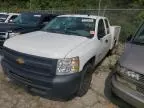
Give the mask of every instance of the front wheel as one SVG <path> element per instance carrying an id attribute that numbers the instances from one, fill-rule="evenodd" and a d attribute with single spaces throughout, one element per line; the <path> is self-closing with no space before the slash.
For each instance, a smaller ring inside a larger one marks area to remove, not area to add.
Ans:
<path id="1" fill-rule="evenodd" d="M 91 82 L 92 78 L 92 66 L 93 65 L 89 64 L 85 66 L 83 72 L 83 74 L 80 86 L 79 90 L 77 92 L 77 96 L 81 97 L 87 93 L 90 87 Z"/>

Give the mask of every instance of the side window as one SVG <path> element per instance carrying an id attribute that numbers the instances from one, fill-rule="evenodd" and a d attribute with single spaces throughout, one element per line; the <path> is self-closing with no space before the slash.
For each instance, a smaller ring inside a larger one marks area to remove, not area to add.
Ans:
<path id="1" fill-rule="evenodd" d="M 46 23 L 50 22 L 53 18 L 52 16 L 45 16 L 42 21 L 42 23 Z"/>
<path id="2" fill-rule="evenodd" d="M 102 19 L 100 19 L 98 25 L 98 36 L 102 38 L 103 37 L 106 35 L 105 32 L 105 28 L 104 23 Z"/>
<path id="3" fill-rule="evenodd" d="M 11 16 L 11 17 L 8 22 L 12 22 L 18 15 L 15 15 Z"/>
<path id="4" fill-rule="evenodd" d="M 42 22 L 49 22 L 50 20 L 51 19 L 47 16 L 43 18 Z"/>
<path id="5" fill-rule="evenodd" d="M 110 30 L 109 25 L 107 20 L 105 18 L 106 30 L 108 35 L 110 32 Z"/>

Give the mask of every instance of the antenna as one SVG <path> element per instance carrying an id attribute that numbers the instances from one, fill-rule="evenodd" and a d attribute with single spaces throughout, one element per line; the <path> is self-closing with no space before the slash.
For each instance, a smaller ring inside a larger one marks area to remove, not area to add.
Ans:
<path id="1" fill-rule="evenodd" d="M 101 0 L 99 0 L 99 4 L 98 15 L 99 17 L 101 6 Z"/>
<path id="2" fill-rule="evenodd" d="M 105 6 L 103 13 L 102 17 L 103 16 L 104 16 L 106 12 L 107 6 Z"/>
<path id="3" fill-rule="evenodd" d="M 31 10 L 31 0 L 29 0 L 29 7 Z"/>

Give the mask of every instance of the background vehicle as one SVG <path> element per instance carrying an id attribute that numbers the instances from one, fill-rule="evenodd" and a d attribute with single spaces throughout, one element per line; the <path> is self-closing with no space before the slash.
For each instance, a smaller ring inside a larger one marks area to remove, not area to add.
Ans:
<path id="1" fill-rule="evenodd" d="M 144 67 L 144 30 L 144 23 L 139 29 L 135 36 L 131 36 L 128 38 L 129 42 L 126 45 L 124 52 L 118 61 L 114 70 L 113 69 L 114 73 L 111 79 L 111 88 L 109 88 L 113 91 L 110 91 L 128 103 L 132 105 L 137 108 L 143 108 L 144 104 Z"/>
<path id="2" fill-rule="evenodd" d="M 34 31 L 39 30 L 45 26 L 45 24 L 46 24 L 52 19 L 58 15 L 49 14 L 45 13 L 38 13 L 28 12 L 24 12 L 26 13 L 21 13 L 21 15 L 20 15 L 10 23 L 0 23 L 0 46 L 2 47 L 5 40 L 12 37 L 17 35 L 18 34 L 22 34 Z"/>
<path id="3" fill-rule="evenodd" d="M 70 97 L 75 94 L 79 96 L 83 96 L 89 89 L 92 77 L 92 71 L 97 64 L 102 60 L 113 47 L 115 42 L 112 41 L 119 41 L 114 37 L 118 37 L 120 32 L 120 26 L 114 26 L 113 28 L 114 30 L 111 30 L 111 27 L 107 18 L 98 16 L 86 15 L 63 15 L 57 17 L 51 21 L 48 25 L 43 28 L 42 31 L 38 31 L 22 35 L 23 36 L 17 36 L 13 38 L 7 40 L 4 45 L 4 57 L 2 61 L 2 66 L 5 72 L 9 78 L 26 86 L 28 90 L 42 95 L 47 96 L 66 99 Z M 117 35 L 115 35 L 115 29 L 118 32 Z"/>
<path id="4" fill-rule="evenodd" d="M 19 14 L 17 13 L 0 13 L 0 23 L 9 23 L 13 21 L 18 15 L 19 17 Z"/>

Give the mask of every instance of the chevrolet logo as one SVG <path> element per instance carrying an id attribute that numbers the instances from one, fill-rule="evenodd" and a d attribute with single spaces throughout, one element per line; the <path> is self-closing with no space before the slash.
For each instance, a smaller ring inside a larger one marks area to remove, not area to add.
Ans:
<path id="1" fill-rule="evenodd" d="M 25 63 L 23 58 L 17 58 L 16 61 L 18 64 L 24 64 Z"/>

